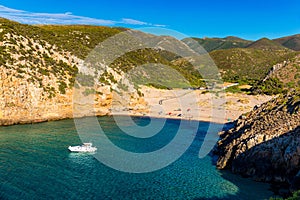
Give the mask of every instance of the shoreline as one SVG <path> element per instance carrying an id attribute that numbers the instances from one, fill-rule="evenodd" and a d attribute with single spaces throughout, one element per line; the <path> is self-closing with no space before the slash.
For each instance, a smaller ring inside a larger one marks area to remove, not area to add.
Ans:
<path id="1" fill-rule="evenodd" d="M 221 123 L 210 121 L 201 120 L 193 119 L 188 119 L 176 117 L 161 117 L 155 116 L 139 115 L 130 115 L 120 114 L 116 114 L 114 115 L 97 116 L 95 117 L 104 117 L 109 116 L 107 117 L 113 116 L 117 116 L 132 117 L 149 118 L 158 119 L 175 120 L 189 121 L 196 122 L 212 123 L 217 124 L 225 124 L 223 125 L 230 123 L 234 122 L 233 121 L 231 122 Z M 88 117 L 92 117 L 94 116 L 90 116 Z"/>
<path id="2" fill-rule="evenodd" d="M 232 123 L 233 121 L 232 122 L 220 123 L 212 121 L 205 120 L 191 119 L 176 117 L 171 117 L 153 116 L 134 114 L 109 114 L 105 115 L 91 115 L 79 117 L 68 117 L 53 119 L 42 119 L 23 121 L 14 121 L 0 125 L 0 127 L 5 127 L 19 125 L 39 124 L 40 123 L 52 122 L 66 120 L 71 120 L 87 118 L 94 117 L 111 117 L 116 116 L 133 117 L 148 118 L 161 119 L 180 120 L 188 121 L 201 122 L 209 123 L 222 124 Z"/>
<path id="3" fill-rule="evenodd" d="M 27 118 L 26 116 L 18 116 L 14 118 L 7 119 L 7 118 L 0 119 L 0 126 L 6 126 L 26 124 L 32 124 L 44 122 L 55 121 L 66 119 L 71 119 L 85 117 L 95 117 L 118 115 L 137 117 L 144 117 L 168 119 L 187 120 L 224 124 L 235 121 L 237 119 L 242 115 L 250 111 L 255 107 L 273 98 L 273 96 L 261 95 L 249 95 L 242 93 L 226 93 L 221 97 L 216 94 L 207 93 L 203 94 L 203 91 L 197 90 L 194 91 L 181 89 L 168 90 L 164 90 L 147 87 L 142 87 L 141 90 L 144 95 L 142 103 L 137 103 L 131 106 L 131 101 L 121 105 L 115 106 L 107 104 L 107 106 L 102 107 L 103 111 L 101 112 L 86 112 L 74 117 L 74 111 L 70 109 L 65 112 L 58 113 L 61 111 L 59 109 L 57 113 L 47 114 L 43 116 L 39 116 Z M 70 108 L 72 108 L 72 104 L 69 104 Z M 212 97 L 215 100 L 212 102 Z"/>

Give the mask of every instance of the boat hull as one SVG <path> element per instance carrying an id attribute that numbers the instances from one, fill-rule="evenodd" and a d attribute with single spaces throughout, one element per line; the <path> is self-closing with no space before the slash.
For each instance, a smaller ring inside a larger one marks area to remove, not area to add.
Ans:
<path id="1" fill-rule="evenodd" d="M 95 147 L 89 147 L 75 146 L 71 147 L 73 146 L 69 146 L 68 149 L 70 152 L 84 153 L 85 152 L 94 152 L 98 149 Z"/>

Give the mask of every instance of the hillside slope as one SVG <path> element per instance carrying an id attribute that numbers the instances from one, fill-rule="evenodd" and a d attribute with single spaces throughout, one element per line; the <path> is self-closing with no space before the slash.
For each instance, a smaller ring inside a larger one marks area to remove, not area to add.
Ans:
<path id="1" fill-rule="evenodd" d="M 237 48 L 233 49 L 221 50 L 212 51 L 210 54 L 215 63 L 221 71 L 221 74 L 224 80 L 230 82 L 243 81 L 251 84 L 255 81 L 259 81 L 263 79 L 268 73 L 272 66 L 278 63 L 289 60 L 295 57 L 296 53 L 288 51 L 283 50 L 265 50 L 249 48 Z"/>
<path id="2" fill-rule="evenodd" d="M 298 35 L 294 35 L 280 38 L 276 39 L 273 40 L 288 48 L 296 51 L 300 51 L 300 34 L 296 34 Z"/>
<path id="3" fill-rule="evenodd" d="M 222 38 L 191 38 L 196 41 L 208 52 L 210 52 L 216 50 L 226 49 L 237 48 L 241 48 L 245 47 L 251 43 L 251 41 L 245 40 L 237 37 L 229 36 L 228 37 Z M 186 43 L 187 39 L 186 39 L 181 40 Z"/>
<path id="4" fill-rule="evenodd" d="M 281 45 L 281 44 L 267 38 L 262 38 L 252 43 L 245 47 L 248 48 L 258 49 L 265 50 L 276 51 L 281 50 L 285 51 L 289 50 L 289 49 Z"/>
<path id="5" fill-rule="evenodd" d="M 256 94 L 263 93 L 271 95 L 273 94 L 277 94 L 300 88 L 300 54 L 298 53 L 295 57 L 283 62 L 275 64 L 270 70 L 267 75 L 264 79 L 256 83 L 252 88 L 252 93 Z"/>

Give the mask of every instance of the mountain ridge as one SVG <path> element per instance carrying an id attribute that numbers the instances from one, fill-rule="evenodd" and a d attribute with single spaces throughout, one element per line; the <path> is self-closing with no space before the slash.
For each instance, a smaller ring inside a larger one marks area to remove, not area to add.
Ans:
<path id="1" fill-rule="evenodd" d="M 209 52 L 216 50 L 226 49 L 239 48 L 248 48 L 249 46 L 253 48 L 258 48 L 258 46 L 266 46 L 272 50 L 273 50 L 272 45 L 276 50 L 286 48 L 295 51 L 300 51 L 300 34 L 296 34 L 294 35 L 288 36 L 284 36 L 279 38 L 271 39 L 264 37 L 254 41 L 245 39 L 239 37 L 233 36 L 227 36 L 222 38 L 214 37 L 206 37 L 202 38 L 192 37 L 190 38 L 196 40 L 205 49 Z M 257 45 L 256 45 L 256 43 L 261 43 L 265 45 Z M 186 41 L 185 37 L 182 41 Z"/>
<path id="2" fill-rule="evenodd" d="M 271 40 L 267 38 L 262 38 L 260 39 L 256 41 L 255 41 L 247 46 L 246 47 L 246 48 L 250 48 L 266 50 L 287 50 L 289 49 L 285 47 L 273 40 Z"/>
<path id="3" fill-rule="evenodd" d="M 224 49 L 239 48 L 246 47 L 249 43 L 250 45 L 251 41 L 245 40 L 237 37 L 231 36 L 227 36 L 229 37 L 221 38 L 196 38 L 194 37 L 190 38 L 198 42 L 206 51 L 210 52 L 216 50 Z M 186 38 L 182 40 L 184 42 L 188 39 Z"/>
<path id="4" fill-rule="evenodd" d="M 300 51 L 300 34 L 296 34 L 294 35 L 288 36 L 275 39 L 273 40 L 281 44 L 286 47 L 296 51 Z"/>

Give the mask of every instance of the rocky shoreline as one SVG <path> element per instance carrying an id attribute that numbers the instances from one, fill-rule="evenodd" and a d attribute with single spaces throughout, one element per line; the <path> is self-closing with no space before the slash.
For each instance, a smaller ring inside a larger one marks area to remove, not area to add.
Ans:
<path id="1" fill-rule="evenodd" d="M 252 177 L 255 181 L 261 181 L 279 184 L 288 184 L 291 191 L 300 189 L 300 94 L 294 93 L 276 98 L 255 108 L 250 112 L 240 116 L 240 118 L 234 122 L 234 127 L 226 131 L 219 133 L 220 139 L 213 151 L 214 155 L 219 156 L 216 163 L 217 169 L 228 169 L 235 173 L 248 177 Z"/>

